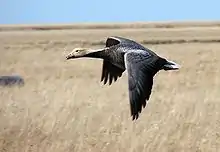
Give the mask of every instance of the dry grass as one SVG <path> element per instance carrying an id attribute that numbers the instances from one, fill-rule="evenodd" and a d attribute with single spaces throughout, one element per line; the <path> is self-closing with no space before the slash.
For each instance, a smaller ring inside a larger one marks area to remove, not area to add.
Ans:
<path id="1" fill-rule="evenodd" d="M 215 40 L 220 38 L 219 28 L 194 28 L 162 30 L 147 29 L 101 30 L 72 30 L 28 32 L 21 31 L 0 33 L 0 73 L 4 75 L 14 73 L 22 75 L 27 83 L 24 87 L 0 88 L 0 152 L 24 152 L 28 151 L 47 152 L 93 151 L 130 152 L 179 152 L 183 151 L 190 152 L 216 152 L 220 150 L 220 96 L 219 92 L 220 88 L 220 60 L 219 43 L 194 43 L 155 45 L 145 45 L 161 55 L 182 65 L 181 71 L 170 72 L 160 71 L 155 78 L 152 95 L 149 104 L 143 111 L 138 121 L 132 123 L 130 115 L 127 86 L 127 78 L 126 74 L 111 86 L 103 86 L 100 82 L 101 66 L 101 60 L 83 59 L 67 62 L 65 61 L 63 48 L 71 49 L 83 45 L 91 46 L 93 42 L 100 41 L 110 35 L 119 35 L 129 37 L 141 42 L 148 40 L 171 40 L 178 39 L 187 40 L 195 38 L 199 40 L 204 39 Z M 82 43 L 86 40 L 90 43 Z"/>
<path id="2" fill-rule="evenodd" d="M 52 24 L 42 25 L 34 24 L 30 26 L 31 25 L 20 24 L 22 25 L 0 25 L 0 31 L 11 31 L 22 30 L 24 31 L 29 30 L 35 30 L 39 31 L 46 30 L 62 30 L 73 29 L 71 30 L 82 29 L 84 30 L 87 29 L 126 29 L 124 28 L 128 29 L 153 28 L 178 28 L 197 27 L 218 27 L 220 26 L 220 22 L 218 21 L 211 21 L 207 22 L 201 21 L 193 21 L 175 22 L 170 21 L 168 22 L 142 22 L 122 23 L 110 23 L 112 24 L 106 23 L 98 23 L 100 24 L 95 23 L 91 23 L 71 24 L 64 24 L 50 25 Z"/>

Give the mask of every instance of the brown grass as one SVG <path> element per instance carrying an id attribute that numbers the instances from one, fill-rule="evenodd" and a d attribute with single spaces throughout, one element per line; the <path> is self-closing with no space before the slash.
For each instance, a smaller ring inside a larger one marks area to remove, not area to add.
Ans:
<path id="1" fill-rule="evenodd" d="M 191 27 L 193 28 L 169 29 L 127 29 L 91 30 L 87 29 L 81 30 L 33 31 L 0 32 L 0 71 L 1 75 L 16 73 L 24 77 L 26 83 L 24 87 L 0 88 L 0 152 L 6 152 L 68 152 L 72 151 L 81 152 L 91 151 L 132 152 L 214 152 L 220 151 L 220 92 L 220 69 L 220 54 L 219 50 L 220 44 L 215 42 L 220 38 L 219 27 Z M 101 41 L 110 35 L 120 35 L 135 39 L 159 54 L 182 65 L 181 70 L 169 72 L 161 71 L 155 76 L 153 90 L 148 106 L 144 109 L 138 121 L 132 122 L 130 116 L 126 74 L 115 83 L 110 86 L 104 86 L 100 83 L 101 67 L 102 60 L 83 59 L 67 62 L 64 57 L 64 47 L 68 50 L 80 46 L 100 47 L 101 43 L 91 46 L 97 42 Z M 143 41 L 157 41 L 160 40 L 185 40 L 185 44 L 163 44 L 151 45 Z M 209 40 L 209 43 L 190 43 L 186 43 L 190 40 Z"/>
<path id="2" fill-rule="evenodd" d="M 49 24 L 45 25 L 38 24 L 28 25 L 23 24 L 17 25 L 6 25 L 4 24 L 0 25 L 0 31 L 9 31 L 24 30 L 22 31 L 31 30 L 35 31 L 54 30 L 65 30 L 69 29 L 74 30 L 84 29 L 82 30 L 89 29 L 89 30 L 96 29 L 133 29 L 152 28 L 178 28 L 197 27 L 219 27 L 220 25 L 220 21 L 211 21 L 207 22 L 201 21 L 194 21 L 174 22 L 170 21 L 168 22 L 146 22 L 118 23 L 114 23 L 108 24 L 110 23 L 98 23 L 100 24 L 95 23 L 91 23 L 71 24 L 61 24 L 53 25 Z"/>

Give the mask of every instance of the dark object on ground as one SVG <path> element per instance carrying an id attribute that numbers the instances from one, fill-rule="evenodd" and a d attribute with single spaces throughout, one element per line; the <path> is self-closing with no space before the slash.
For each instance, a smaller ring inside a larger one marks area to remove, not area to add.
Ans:
<path id="1" fill-rule="evenodd" d="M 24 85 L 24 81 L 22 77 L 15 75 L 11 76 L 0 76 L 0 86 L 23 86 Z"/>

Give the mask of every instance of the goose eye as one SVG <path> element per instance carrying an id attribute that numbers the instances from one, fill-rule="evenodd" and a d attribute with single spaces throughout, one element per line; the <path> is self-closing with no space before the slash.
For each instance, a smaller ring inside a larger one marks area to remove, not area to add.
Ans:
<path id="1" fill-rule="evenodd" d="M 79 50 L 76 50 L 76 52 L 79 52 Z"/>

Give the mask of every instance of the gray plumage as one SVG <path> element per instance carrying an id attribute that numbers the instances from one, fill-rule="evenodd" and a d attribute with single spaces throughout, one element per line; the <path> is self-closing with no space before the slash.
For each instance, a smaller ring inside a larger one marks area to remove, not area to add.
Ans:
<path id="1" fill-rule="evenodd" d="M 160 70 L 164 69 L 165 70 L 174 70 L 179 68 L 177 64 L 171 61 L 169 61 L 159 56 L 149 49 L 146 48 L 140 44 L 134 41 L 129 39 L 116 36 L 107 38 L 106 43 L 106 47 L 102 49 L 95 50 L 78 53 L 76 53 L 77 49 L 70 53 L 67 57 L 67 59 L 77 58 L 82 57 L 86 57 L 99 58 L 103 59 L 103 63 L 101 79 L 105 85 L 108 81 L 110 85 L 120 77 L 121 77 L 123 72 L 127 69 L 128 77 L 128 86 L 129 92 L 130 108 L 132 120 L 137 119 L 142 110 L 146 105 L 146 101 L 149 100 L 153 84 L 153 78 L 156 73 Z"/>

